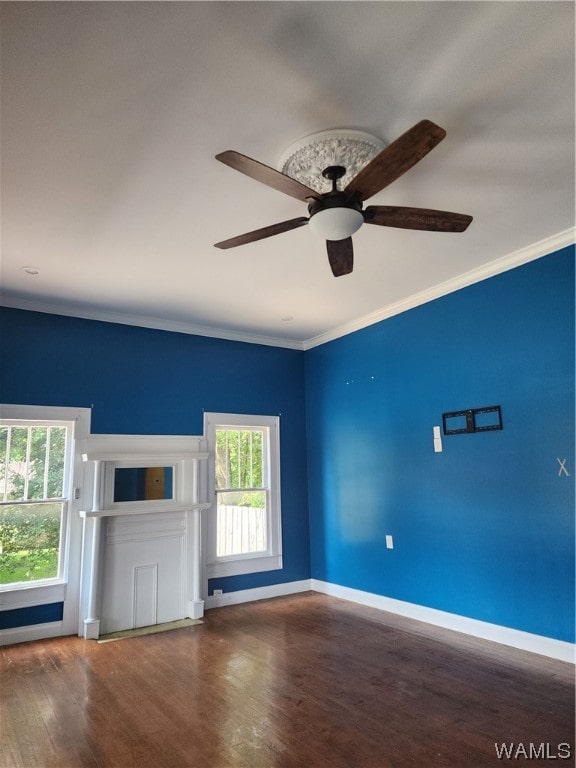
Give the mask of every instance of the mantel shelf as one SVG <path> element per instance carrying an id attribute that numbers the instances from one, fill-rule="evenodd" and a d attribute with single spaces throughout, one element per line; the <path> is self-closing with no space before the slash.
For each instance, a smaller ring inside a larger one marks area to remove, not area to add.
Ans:
<path id="1" fill-rule="evenodd" d="M 160 514 L 164 513 L 168 514 L 176 512 L 184 512 L 209 509 L 212 505 L 208 502 L 202 502 L 198 503 L 166 507 L 159 507 L 157 504 L 150 507 L 141 506 L 133 508 L 118 508 L 102 510 L 80 510 L 79 515 L 83 518 L 96 518 L 133 515 L 152 514 Z"/>
<path id="2" fill-rule="evenodd" d="M 185 461 L 195 461 L 208 459 L 210 453 L 206 452 L 178 452 L 174 453 L 156 452 L 138 452 L 134 451 L 126 452 L 117 451 L 113 452 L 103 452 L 85 453 L 81 455 L 84 462 L 89 461 L 122 462 L 132 461 L 139 464 L 146 463 L 154 464 L 170 462 Z"/>

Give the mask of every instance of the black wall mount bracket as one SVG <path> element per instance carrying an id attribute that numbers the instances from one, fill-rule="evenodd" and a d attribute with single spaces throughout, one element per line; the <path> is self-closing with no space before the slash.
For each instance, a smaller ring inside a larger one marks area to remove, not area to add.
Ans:
<path id="1" fill-rule="evenodd" d="M 468 409 L 451 412 L 442 413 L 443 427 L 443 431 L 445 435 L 461 434 L 479 432 L 499 430 L 503 430 L 501 411 L 501 407 L 498 405 L 472 409 Z"/>

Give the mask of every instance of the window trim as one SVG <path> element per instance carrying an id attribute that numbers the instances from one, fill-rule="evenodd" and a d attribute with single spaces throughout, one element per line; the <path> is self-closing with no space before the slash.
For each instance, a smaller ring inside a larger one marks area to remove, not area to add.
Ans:
<path id="1" fill-rule="evenodd" d="M 209 454 L 209 492 L 212 503 L 207 519 L 206 544 L 206 570 L 208 578 L 238 575 L 282 569 L 283 565 L 282 552 L 280 470 L 280 421 L 278 416 L 274 416 L 205 412 L 204 417 L 204 434 L 207 439 Z M 216 428 L 263 428 L 267 430 L 268 437 L 269 505 L 267 512 L 267 533 L 268 545 L 265 552 L 251 553 L 218 557 L 216 553 L 216 523 L 215 444 Z"/>
<path id="2" fill-rule="evenodd" d="M 31 582 L 22 582 L 0 586 L 0 610 L 8 610 L 23 607 L 36 606 L 58 602 L 64 602 L 61 634 L 76 633 L 78 627 L 79 605 L 81 538 L 81 520 L 78 513 L 82 506 L 83 467 L 79 442 L 90 435 L 91 408 L 5 404 L 0 404 L 0 419 L 4 421 L 41 423 L 46 422 L 60 422 L 71 426 L 67 460 L 69 464 L 66 492 L 67 502 L 63 517 L 62 533 L 64 540 L 61 546 L 61 570 L 58 578 Z"/>

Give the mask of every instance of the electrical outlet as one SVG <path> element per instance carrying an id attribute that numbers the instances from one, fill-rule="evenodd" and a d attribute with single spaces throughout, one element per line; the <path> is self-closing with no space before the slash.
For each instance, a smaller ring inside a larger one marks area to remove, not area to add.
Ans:
<path id="1" fill-rule="evenodd" d="M 218 597 L 223 595 L 223 590 L 221 589 L 214 589 L 213 592 L 213 596 Z"/>

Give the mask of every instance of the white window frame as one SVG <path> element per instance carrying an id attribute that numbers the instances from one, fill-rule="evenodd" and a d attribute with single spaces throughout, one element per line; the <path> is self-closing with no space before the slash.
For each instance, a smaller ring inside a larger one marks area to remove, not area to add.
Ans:
<path id="1" fill-rule="evenodd" d="M 48 406 L 36 406 L 9 404 L 1 404 L 0 409 L 0 419 L 5 422 L 37 424 L 45 425 L 49 423 L 68 426 L 71 432 L 67 448 L 70 453 L 67 457 L 68 470 L 66 480 L 65 496 L 67 500 L 62 521 L 59 575 L 56 579 L 0 585 L 0 609 L 5 610 L 63 602 L 64 608 L 61 625 L 52 632 L 47 630 L 43 636 L 76 633 L 78 625 L 80 576 L 81 541 L 82 531 L 79 511 L 82 507 L 83 465 L 78 441 L 89 436 L 91 409 Z M 38 632 L 43 632 L 42 628 L 38 626 Z"/>
<path id="2" fill-rule="evenodd" d="M 209 455 L 208 469 L 209 477 L 209 493 L 212 504 L 208 514 L 206 538 L 206 570 L 208 578 L 246 574 L 281 569 L 283 565 L 282 554 L 280 472 L 280 432 L 279 417 L 272 416 L 222 413 L 204 413 L 204 434 L 207 439 Z M 263 428 L 266 436 L 267 458 L 269 488 L 267 510 L 267 548 L 264 552 L 241 554 L 220 557 L 216 555 L 217 523 L 217 511 L 215 477 L 216 430 L 226 428 L 243 428 Z"/>

